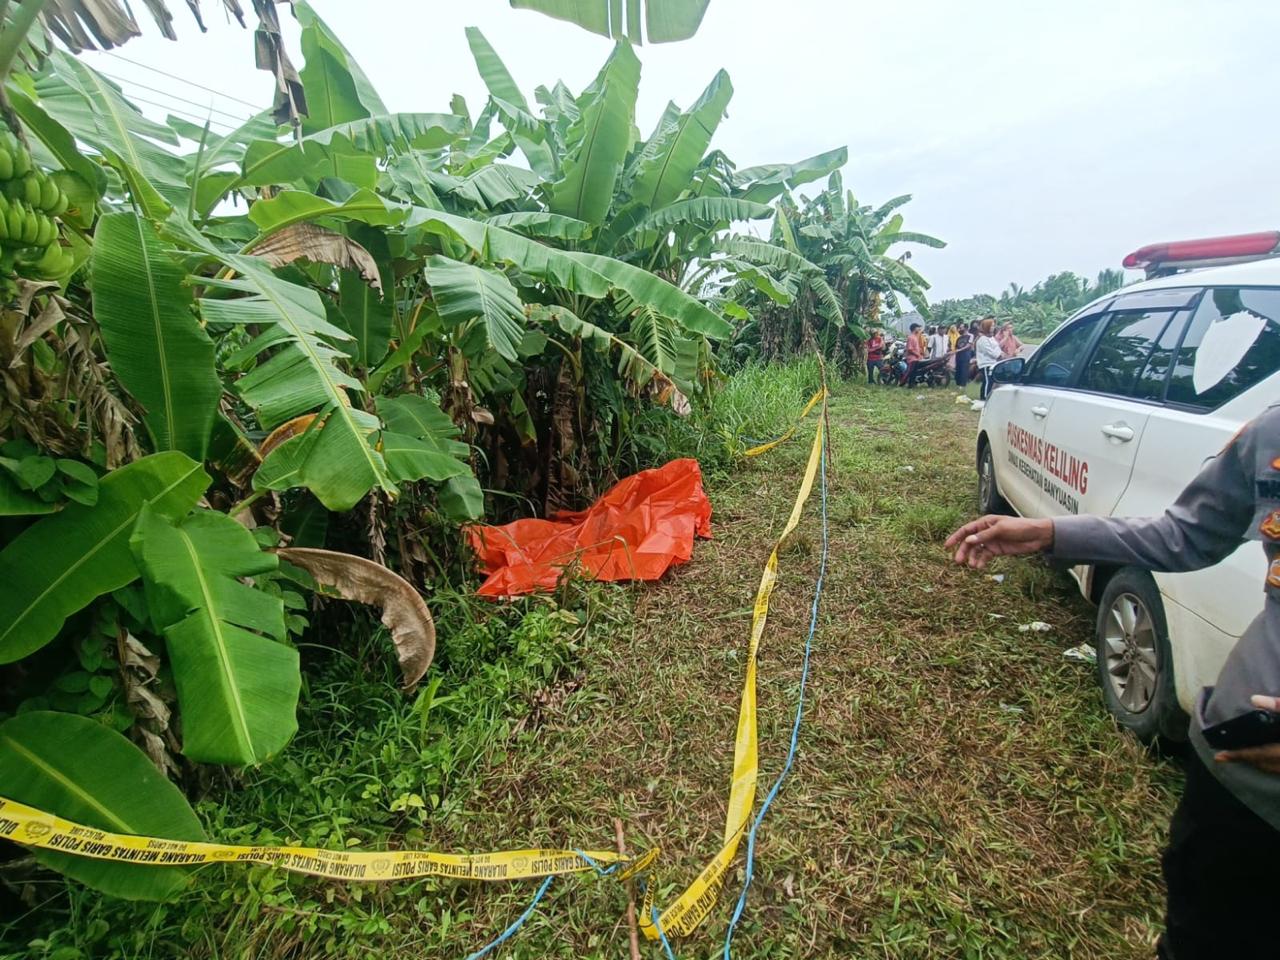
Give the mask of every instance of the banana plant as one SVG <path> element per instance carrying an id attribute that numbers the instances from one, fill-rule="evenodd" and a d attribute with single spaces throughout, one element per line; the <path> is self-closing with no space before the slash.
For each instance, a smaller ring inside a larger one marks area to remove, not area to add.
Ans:
<path id="1" fill-rule="evenodd" d="M 547 180 L 522 203 L 522 212 L 506 214 L 505 226 L 558 241 L 567 250 L 639 266 L 689 293 L 702 294 L 706 260 L 718 251 L 717 243 L 734 223 L 772 218 L 774 211 L 768 202 L 790 188 L 822 178 L 846 161 L 844 147 L 798 163 L 754 168 L 738 173 L 726 156 L 709 148 L 734 92 L 728 73 L 719 70 L 689 110 L 670 103 L 648 139 L 639 139 L 634 128 L 640 67 L 628 41 L 619 42 L 593 82 L 577 97 L 561 83 L 536 90 L 541 112 L 536 116 L 497 53 L 478 30 L 471 29 L 469 38 L 478 70 L 490 94 L 488 107 L 537 168 L 536 158 L 550 152 Z M 701 339 L 723 340 L 731 328 L 720 298 L 707 298 L 717 306 L 721 322 L 692 325 L 632 296 L 591 305 L 560 291 L 556 303 L 638 352 L 656 372 L 691 393 L 699 387 L 690 365 L 677 360 L 697 352 Z M 556 234 L 547 233 L 548 219 L 555 218 Z M 583 224 L 571 233 L 565 226 Z"/>
<path id="2" fill-rule="evenodd" d="M 927 281 L 907 263 L 911 252 L 893 253 L 894 248 L 906 242 L 940 249 L 946 243 L 930 235 L 904 230 L 900 208 L 910 201 L 910 195 L 899 196 L 877 207 L 861 205 L 845 190 L 838 171 L 831 174 L 826 188 L 811 200 L 797 200 L 789 191 L 779 199 L 770 243 L 734 237 L 722 245 L 727 257 L 722 275 L 754 316 L 739 332 L 739 346 L 769 354 L 794 350 L 811 341 L 818 343 L 831 358 L 847 366 L 856 360 L 868 326 L 877 322 L 882 305 L 897 314 L 904 299 L 928 317 Z M 768 282 L 741 270 L 742 263 L 767 272 Z"/>

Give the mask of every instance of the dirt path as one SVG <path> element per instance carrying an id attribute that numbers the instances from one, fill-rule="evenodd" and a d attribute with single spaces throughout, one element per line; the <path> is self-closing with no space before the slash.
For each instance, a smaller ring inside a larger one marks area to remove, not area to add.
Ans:
<path id="1" fill-rule="evenodd" d="M 794 773 L 761 833 L 753 898 L 735 944 L 735 957 L 1148 957 L 1159 919 L 1158 852 L 1178 780 L 1174 767 L 1154 764 L 1105 717 L 1089 668 L 1063 659 L 1062 650 L 1089 637 L 1091 612 L 1066 582 L 1039 563 L 1005 561 L 1003 583 L 949 566 L 939 542 L 973 508 L 972 415 L 949 391 L 922 393 L 845 386 L 832 401 L 831 566 L 816 644 L 807 720 Z M 699 547 L 692 563 L 658 585 L 637 590 L 634 625 L 620 623 L 593 642 L 586 681 L 543 715 L 539 729 L 488 778 L 471 807 L 487 814 L 463 840 L 510 834 L 513 823 L 549 837 L 611 835 L 611 817 L 623 817 L 633 846 L 660 844 L 664 851 L 659 904 L 687 883 L 716 848 L 723 818 L 750 607 L 762 564 L 794 498 L 812 426 L 795 440 L 711 488 L 716 539 Z M 780 766 L 791 720 L 820 537 L 815 498 L 804 523 L 786 546 L 760 666 L 761 780 L 770 782 Z M 506 957 L 619 957 L 626 951 L 620 894 L 612 883 L 562 884 Z M 457 894 L 479 941 L 517 914 L 528 892 L 490 889 Z M 677 945 L 680 957 L 715 957 L 741 877 L 739 868 L 701 934 Z M 1021 634 L 1016 627 L 1033 619 L 1054 625 L 1048 634 Z"/>

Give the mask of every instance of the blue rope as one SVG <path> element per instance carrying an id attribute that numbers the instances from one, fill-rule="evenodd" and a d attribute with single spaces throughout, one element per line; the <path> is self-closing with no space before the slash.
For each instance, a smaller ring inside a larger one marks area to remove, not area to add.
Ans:
<path id="1" fill-rule="evenodd" d="M 467 960 L 479 960 L 500 946 L 517 933 L 522 926 L 533 914 L 554 880 L 554 875 L 546 877 L 540 886 L 532 901 L 526 909 L 507 929 L 488 945 L 468 955 Z"/>
<path id="2" fill-rule="evenodd" d="M 799 696 L 790 739 L 789 749 L 783 768 L 766 797 L 748 833 L 744 886 L 736 903 L 725 937 L 723 960 L 731 960 L 731 947 L 734 934 L 745 908 L 749 890 L 754 877 L 754 859 L 757 831 L 791 770 L 798 750 L 798 743 L 804 709 L 805 695 L 810 668 L 812 644 L 816 630 L 819 607 L 827 569 L 829 549 L 829 537 L 827 507 L 827 437 L 824 432 L 822 453 L 820 458 L 821 483 L 822 548 L 820 570 L 813 597 L 809 630 L 805 644 Z"/>
<path id="3" fill-rule="evenodd" d="M 497 948 L 513 936 L 532 915 L 547 892 L 554 878 L 554 874 L 545 878 L 530 904 L 518 919 L 513 923 L 496 939 L 481 949 L 469 955 L 465 960 L 478 960 Z M 602 868 L 597 861 L 582 851 L 575 849 L 573 852 L 593 869 L 598 876 L 607 877 L 622 865 L 621 861 L 606 868 Z"/>
<path id="4" fill-rule="evenodd" d="M 661 925 L 659 912 L 656 906 L 651 907 L 651 919 L 658 932 L 667 960 L 676 960 L 673 949 Z"/>
<path id="5" fill-rule="evenodd" d="M 574 848 L 573 852 L 581 859 L 591 867 L 599 877 L 607 877 L 623 865 L 621 861 L 615 863 L 606 869 L 601 867 L 597 862 L 583 851 Z"/>

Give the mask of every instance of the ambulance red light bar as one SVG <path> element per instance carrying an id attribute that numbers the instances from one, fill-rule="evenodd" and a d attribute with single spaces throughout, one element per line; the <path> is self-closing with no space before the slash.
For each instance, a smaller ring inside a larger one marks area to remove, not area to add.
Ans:
<path id="1" fill-rule="evenodd" d="M 1251 261 L 1280 255 L 1280 230 L 1255 233 L 1154 244 L 1143 247 L 1123 258 L 1123 266 L 1128 269 L 1144 269 L 1149 277 L 1195 267 L 1214 266 Z"/>

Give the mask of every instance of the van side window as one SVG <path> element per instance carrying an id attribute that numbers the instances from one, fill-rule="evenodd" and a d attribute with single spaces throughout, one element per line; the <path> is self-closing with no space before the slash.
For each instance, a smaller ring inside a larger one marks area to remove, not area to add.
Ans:
<path id="1" fill-rule="evenodd" d="M 1159 402 L 1164 400 L 1167 380 L 1174 363 L 1183 334 L 1192 315 L 1190 311 L 1184 310 L 1173 315 L 1173 319 L 1165 327 L 1135 385 L 1133 396 L 1137 399 Z"/>
<path id="2" fill-rule="evenodd" d="M 1280 369 L 1280 291 L 1271 289 L 1211 288 L 1205 294 L 1191 321 L 1177 355 L 1168 388 L 1167 401 L 1206 410 L 1215 409 Z"/>
<path id="3" fill-rule="evenodd" d="M 1063 329 L 1037 350 L 1032 359 L 1030 368 L 1024 377 L 1023 382 L 1034 385 L 1061 386 L 1069 382 L 1073 372 L 1082 360 L 1103 316 L 1099 314 L 1084 318 Z"/>
<path id="4" fill-rule="evenodd" d="M 1082 389 L 1128 397 L 1137 395 L 1139 379 L 1155 347 L 1174 315 L 1171 311 L 1138 311 L 1108 313 L 1105 328 L 1076 386 Z"/>

